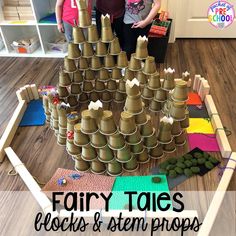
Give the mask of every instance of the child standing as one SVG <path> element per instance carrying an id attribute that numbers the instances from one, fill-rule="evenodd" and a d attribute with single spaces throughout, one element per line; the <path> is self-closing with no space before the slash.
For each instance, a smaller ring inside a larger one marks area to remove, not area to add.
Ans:
<path id="1" fill-rule="evenodd" d="M 57 22 L 57 25 L 59 32 L 64 33 L 65 33 L 65 36 L 68 42 L 71 42 L 73 39 L 72 32 L 72 28 L 74 25 L 74 23 L 78 24 L 78 9 L 77 5 L 76 0 L 57 0 L 55 9 Z M 92 0 L 89 0 L 87 1 L 88 9 L 91 16 L 92 3 Z"/>
<path id="2" fill-rule="evenodd" d="M 124 19 L 124 52 L 125 50 L 129 59 L 131 55 L 131 54 L 135 52 L 137 39 L 140 36 L 148 36 L 152 21 L 157 14 L 160 8 L 161 4 L 161 0 L 126 0 L 126 9 Z"/>
<path id="3" fill-rule="evenodd" d="M 101 34 L 101 17 L 102 13 L 104 15 L 109 14 L 110 16 L 112 29 L 115 31 L 117 37 L 118 37 L 121 47 L 123 47 L 123 22 L 125 10 L 125 0 L 114 0 L 116 1 L 110 0 L 96 0 L 96 22 L 99 34 Z"/>

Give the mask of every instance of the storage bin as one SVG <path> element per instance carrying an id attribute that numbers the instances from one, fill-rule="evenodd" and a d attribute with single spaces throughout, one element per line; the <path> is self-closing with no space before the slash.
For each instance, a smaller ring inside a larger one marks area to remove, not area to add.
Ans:
<path id="1" fill-rule="evenodd" d="M 34 52 L 39 46 L 40 45 L 39 41 L 37 41 L 33 42 L 30 46 L 24 46 L 22 45 L 16 46 L 12 44 L 11 45 L 15 52 L 21 54 L 30 54 Z"/>
<path id="2" fill-rule="evenodd" d="M 56 51 L 64 53 L 66 53 L 68 49 L 68 43 L 66 42 L 64 43 L 48 43 L 48 50 L 52 51 Z"/>
<path id="3" fill-rule="evenodd" d="M 172 19 L 169 19 L 167 20 L 171 22 L 169 27 L 165 36 L 159 37 L 149 37 L 148 40 L 148 47 L 149 55 L 155 57 L 155 61 L 158 63 L 164 63 L 167 50 L 170 34 L 171 29 Z"/>

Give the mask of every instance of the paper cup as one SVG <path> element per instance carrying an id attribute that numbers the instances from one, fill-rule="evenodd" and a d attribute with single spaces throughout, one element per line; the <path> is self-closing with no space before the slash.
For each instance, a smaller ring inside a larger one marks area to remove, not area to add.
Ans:
<path id="1" fill-rule="evenodd" d="M 111 149 L 114 150 L 122 149 L 125 145 L 125 143 L 124 136 L 119 133 L 115 133 L 117 134 L 110 135 L 108 138 L 108 144 Z"/>
<path id="2" fill-rule="evenodd" d="M 116 159 L 118 162 L 123 163 L 129 162 L 132 158 L 132 156 L 129 146 L 125 145 L 122 149 L 117 150 Z"/>
<path id="3" fill-rule="evenodd" d="M 114 156 L 113 152 L 109 147 L 107 144 L 106 146 L 98 149 L 98 157 L 99 161 L 104 162 L 102 163 L 107 163 L 111 162 L 114 158 Z"/>
<path id="4" fill-rule="evenodd" d="M 109 51 L 110 55 L 118 55 L 121 51 L 120 42 L 119 44 L 119 40 L 116 36 L 110 43 L 109 47 Z"/>
<path id="5" fill-rule="evenodd" d="M 154 148 L 149 149 L 149 156 L 153 159 L 160 159 L 164 156 L 163 147 L 161 144 L 159 144 Z"/>
<path id="6" fill-rule="evenodd" d="M 96 122 L 96 120 L 91 117 L 90 114 L 89 110 L 84 110 L 81 114 L 81 131 L 85 134 L 92 134 L 97 132 L 98 128 Z"/>
<path id="7" fill-rule="evenodd" d="M 111 111 L 106 110 L 106 111 L 103 112 L 103 116 L 102 116 L 100 121 L 99 128 L 100 132 L 105 135 L 111 135 L 115 133 L 116 133 L 117 129 L 117 128 L 114 121 L 113 115 Z"/>
<path id="8" fill-rule="evenodd" d="M 81 158 L 85 161 L 90 161 L 88 162 L 95 160 L 97 156 L 96 150 L 89 144 L 87 145 L 82 147 L 82 149 Z"/>
<path id="9" fill-rule="evenodd" d="M 80 49 L 79 49 L 78 45 L 73 43 L 69 43 L 68 46 L 68 58 L 71 59 L 78 59 L 81 55 Z"/>

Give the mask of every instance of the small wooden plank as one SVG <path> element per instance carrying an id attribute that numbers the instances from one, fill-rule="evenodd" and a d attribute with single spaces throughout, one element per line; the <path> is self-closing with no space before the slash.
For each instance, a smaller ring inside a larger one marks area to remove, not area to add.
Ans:
<path id="1" fill-rule="evenodd" d="M 228 141 L 228 139 L 226 135 L 224 130 L 220 129 L 219 128 L 216 132 L 216 137 L 220 150 L 221 154 L 223 158 L 229 158 L 232 152 L 232 150 Z"/>
<path id="2" fill-rule="evenodd" d="M 210 88 L 209 84 L 207 80 L 202 80 L 201 83 L 199 90 L 199 91 L 198 93 L 201 98 L 202 101 L 204 101 L 206 95 L 210 94 Z"/>
<path id="3" fill-rule="evenodd" d="M 197 91 L 198 86 L 200 78 L 201 78 L 201 75 L 195 75 L 193 83 L 193 91 Z"/>
<path id="4" fill-rule="evenodd" d="M 205 217 L 202 225 L 198 233 L 198 236 L 201 236 L 210 235 L 210 234 L 219 210 L 221 206 L 225 196 L 225 194 L 227 190 L 231 180 L 236 168 L 236 154 L 234 151 L 231 155 L 223 174 L 223 175 L 218 186 L 215 194 L 212 200 L 209 208 Z"/>
<path id="5" fill-rule="evenodd" d="M 24 95 L 24 97 L 27 103 L 31 102 L 30 101 L 30 99 L 26 88 L 22 87 L 21 89 L 20 87 L 20 90 L 23 95 L 22 96 Z"/>
<path id="6" fill-rule="evenodd" d="M 27 104 L 25 100 L 21 101 L 20 101 L 11 118 L 0 140 L 0 162 L 3 162 L 5 155 L 4 149 L 10 145 L 15 135 L 17 129 L 27 107 Z"/>
<path id="7" fill-rule="evenodd" d="M 39 99 L 39 95 L 37 87 L 35 84 L 31 84 L 33 85 L 30 85 L 33 96 L 35 100 L 38 100 Z"/>
<path id="8" fill-rule="evenodd" d="M 22 90 L 17 90 L 16 93 L 17 97 L 19 102 L 23 100 L 25 100 L 24 94 L 20 91 Z"/>
<path id="9" fill-rule="evenodd" d="M 218 114 L 213 114 L 211 118 L 211 121 L 214 132 L 216 133 L 217 129 L 221 129 L 223 130 L 224 128 L 220 118 Z"/>
<path id="10" fill-rule="evenodd" d="M 215 104 L 211 95 L 206 95 L 205 98 L 205 103 L 209 116 L 211 116 L 213 114 L 218 114 L 218 112 L 216 108 Z"/>
<path id="11" fill-rule="evenodd" d="M 34 98 L 30 85 L 25 85 L 24 87 L 26 88 L 30 101 L 34 99 Z"/>

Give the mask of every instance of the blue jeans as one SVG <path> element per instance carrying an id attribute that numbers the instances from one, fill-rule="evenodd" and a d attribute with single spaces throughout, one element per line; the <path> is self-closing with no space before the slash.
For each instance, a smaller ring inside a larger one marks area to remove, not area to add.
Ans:
<path id="1" fill-rule="evenodd" d="M 65 33 L 65 35 L 67 42 L 72 42 L 73 41 L 72 28 L 72 27 L 69 23 L 63 22 Z"/>

